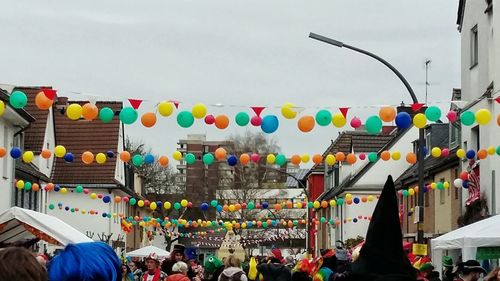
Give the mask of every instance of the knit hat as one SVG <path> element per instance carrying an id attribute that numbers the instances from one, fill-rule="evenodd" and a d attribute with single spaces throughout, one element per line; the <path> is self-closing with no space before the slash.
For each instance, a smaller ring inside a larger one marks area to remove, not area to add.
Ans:
<path id="1" fill-rule="evenodd" d="M 210 273 L 214 273 L 216 270 L 222 266 L 223 266 L 223 264 L 221 260 L 214 256 L 208 256 L 204 263 L 204 267 L 206 272 Z"/>
<path id="2" fill-rule="evenodd" d="M 443 256 L 442 261 L 442 266 L 445 267 L 453 267 L 453 261 L 451 257 L 449 256 Z"/>
<path id="3" fill-rule="evenodd" d="M 430 263 L 426 263 L 422 265 L 419 270 L 422 272 L 429 272 L 433 270 L 434 268 L 434 266 Z"/>
<path id="4" fill-rule="evenodd" d="M 279 260 L 282 261 L 283 261 L 283 257 L 280 249 L 274 248 L 276 249 L 272 249 L 271 251 L 274 257 Z"/>

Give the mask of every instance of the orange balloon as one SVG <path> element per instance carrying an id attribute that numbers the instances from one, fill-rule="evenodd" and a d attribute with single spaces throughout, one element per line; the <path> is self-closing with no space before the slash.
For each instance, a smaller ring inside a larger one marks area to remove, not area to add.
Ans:
<path id="1" fill-rule="evenodd" d="M 166 156 L 161 156 L 158 160 L 159 164 L 164 167 L 168 165 L 169 161 L 168 157 Z"/>
<path id="2" fill-rule="evenodd" d="M 346 202 L 348 205 L 351 205 L 353 201 L 351 200 L 353 199 L 347 199 Z"/>
<path id="3" fill-rule="evenodd" d="M 385 161 L 386 161 L 390 160 L 391 156 L 391 153 L 388 151 L 384 151 L 380 154 L 380 158 Z"/>
<path id="4" fill-rule="evenodd" d="M 223 211 L 226 212 L 230 209 L 229 208 L 228 205 L 224 205 L 223 207 Z"/>
<path id="5" fill-rule="evenodd" d="M 215 119 L 215 126 L 219 129 L 223 129 L 227 128 L 229 124 L 229 120 L 228 116 L 224 115 L 217 115 Z"/>
<path id="6" fill-rule="evenodd" d="M 353 165 L 357 160 L 357 158 L 355 154 L 351 153 L 349 153 L 346 158 L 346 162 L 347 160 L 348 164 Z"/>
<path id="7" fill-rule="evenodd" d="M 477 158 L 481 160 L 487 158 L 488 154 L 487 150 L 483 149 L 482 149 L 478 151 L 477 154 Z"/>
<path id="8" fill-rule="evenodd" d="M 115 196 L 114 200 L 116 204 L 117 203 L 120 203 L 122 199 L 120 196 Z"/>
<path id="9" fill-rule="evenodd" d="M 385 122 L 391 122 L 395 119 L 396 115 L 396 111 L 395 108 L 391 107 L 382 107 L 379 112 L 379 117 Z"/>
<path id="10" fill-rule="evenodd" d="M 87 103 L 82 106 L 82 115 L 85 120 L 91 121 L 97 118 L 99 111 L 96 105 L 89 103 Z"/>
<path id="11" fill-rule="evenodd" d="M 293 227 L 293 223 L 290 219 L 287 224 L 288 227 L 291 228 Z"/>
<path id="12" fill-rule="evenodd" d="M 278 211 L 280 211 L 282 208 L 281 204 L 275 204 L 274 209 Z"/>
<path id="13" fill-rule="evenodd" d="M 322 209 L 323 208 L 327 208 L 328 206 L 328 202 L 326 201 L 322 201 L 321 204 Z"/>
<path id="14" fill-rule="evenodd" d="M 248 154 L 244 153 L 245 154 L 241 154 L 239 160 L 240 158 L 240 163 L 244 165 L 247 165 L 248 164 L 250 160 L 250 156 Z"/>
<path id="15" fill-rule="evenodd" d="M 155 113 L 151 112 L 146 112 L 148 113 L 144 113 L 141 117 L 141 122 L 145 127 L 149 128 L 154 126 L 157 120 Z"/>
<path id="16" fill-rule="evenodd" d="M 40 188 L 38 184 L 38 183 L 33 183 L 32 186 L 32 190 L 36 192 L 37 190 L 38 192 Z"/>
<path id="17" fill-rule="evenodd" d="M 497 125 L 500 126 L 500 113 L 497 117 Z"/>
<path id="18" fill-rule="evenodd" d="M 219 160 L 225 160 L 227 153 L 225 149 L 221 147 L 220 147 L 216 149 L 214 154 L 215 154 L 216 159 Z"/>
<path id="19" fill-rule="evenodd" d="M 290 209 L 293 208 L 293 202 L 289 201 L 287 201 L 286 204 L 286 208 Z"/>
<path id="20" fill-rule="evenodd" d="M 335 159 L 340 162 L 343 162 L 345 159 L 345 154 L 342 152 L 337 152 L 335 155 Z"/>
<path id="21" fill-rule="evenodd" d="M 410 164 L 415 164 L 417 161 L 417 157 L 415 153 L 411 152 L 406 155 L 406 161 Z"/>
<path id="22" fill-rule="evenodd" d="M 88 151 L 87 151 L 83 153 L 81 157 L 83 163 L 87 164 L 87 165 L 92 163 L 94 161 L 94 157 L 93 153 L 92 153 Z"/>
<path id="23" fill-rule="evenodd" d="M 36 96 L 35 99 L 35 103 L 38 108 L 42 110 L 49 110 L 53 103 L 53 100 L 49 99 L 43 92 L 39 92 Z"/>
<path id="24" fill-rule="evenodd" d="M 131 156 L 129 152 L 127 151 L 122 151 L 120 154 L 120 160 L 126 163 L 130 161 Z"/>
<path id="25" fill-rule="evenodd" d="M 5 156 L 6 154 L 6 149 L 4 147 L 0 147 L 0 158 Z"/>
<path id="26" fill-rule="evenodd" d="M 241 204 L 237 203 L 235 204 L 235 208 L 237 211 L 241 210 Z"/>
<path id="27" fill-rule="evenodd" d="M 323 159 L 322 155 L 318 154 L 314 154 L 312 159 L 313 161 L 313 163 L 318 164 L 322 163 Z"/>
<path id="28" fill-rule="evenodd" d="M 298 121 L 298 127 L 300 131 L 305 132 L 309 132 L 313 129 L 315 125 L 315 121 L 314 117 L 310 115 L 308 115 L 301 117 Z"/>
<path id="29" fill-rule="evenodd" d="M 50 150 L 46 149 L 43 149 L 41 152 L 41 157 L 45 159 L 46 159 L 50 158 L 52 154 Z"/>
<path id="30" fill-rule="evenodd" d="M 54 184 L 52 183 L 47 183 L 46 187 L 45 187 L 47 191 L 50 191 L 54 189 Z"/>
<path id="31" fill-rule="evenodd" d="M 292 156 L 291 159 L 291 163 L 295 165 L 299 165 L 301 163 L 301 159 L 300 155 L 296 155 L 296 154 Z"/>
<path id="32" fill-rule="evenodd" d="M 367 197 L 365 196 L 364 195 L 361 199 L 361 201 L 365 203 L 366 202 L 368 201 Z"/>

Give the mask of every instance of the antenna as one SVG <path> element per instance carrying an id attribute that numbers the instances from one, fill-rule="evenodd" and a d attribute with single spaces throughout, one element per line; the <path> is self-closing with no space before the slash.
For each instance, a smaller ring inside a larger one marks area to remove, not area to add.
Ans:
<path id="1" fill-rule="evenodd" d="M 430 84 L 428 80 L 428 72 L 429 66 L 432 61 L 430 58 L 427 58 L 425 61 L 425 103 L 427 106 L 428 98 L 428 86 L 430 86 Z"/>

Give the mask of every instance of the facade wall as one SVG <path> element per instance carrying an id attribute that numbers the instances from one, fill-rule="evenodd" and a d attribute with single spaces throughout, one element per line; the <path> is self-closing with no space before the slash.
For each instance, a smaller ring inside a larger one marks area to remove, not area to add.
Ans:
<path id="1" fill-rule="evenodd" d="M 0 195 L 0 213 L 11 207 L 13 202 L 14 186 L 14 173 L 15 161 L 10 157 L 9 153 L 10 149 L 13 145 L 13 135 L 15 134 L 15 130 L 13 126 L 3 118 L 0 118 L 0 131 L 2 135 L 0 139 L 1 146 L 7 150 L 7 155 L 0 159 L 0 188 L 5 191 L 1 197 Z"/>
<path id="2" fill-rule="evenodd" d="M 451 169 L 439 173 L 434 176 L 434 182 L 447 181 L 451 183 L 450 187 L 448 189 L 438 190 L 434 190 L 434 204 L 435 208 L 433 213 L 435 214 L 434 219 L 435 224 L 434 233 L 437 234 L 443 234 L 457 228 L 457 220 L 461 213 L 457 210 L 461 203 L 460 196 L 461 188 L 454 187 L 452 183 L 456 175 L 455 169 Z"/>

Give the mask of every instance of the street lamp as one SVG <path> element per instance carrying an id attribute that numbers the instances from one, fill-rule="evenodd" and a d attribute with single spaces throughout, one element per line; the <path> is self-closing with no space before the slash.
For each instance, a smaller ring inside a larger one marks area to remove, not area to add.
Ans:
<path id="1" fill-rule="evenodd" d="M 417 151 L 418 171 L 418 182 L 419 190 L 417 198 L 417 205 L 415 209 L 415 213 L 417 217 L 417 243 L 422 245 L 424 241 L 423 232 L 423 225 L 424 211 L 423 206 L 424 196 L 423 192 L 424 182 L 424 149 L 425 143 L 424 134 L 424 130 L 422 127 L 419 131 L 419 138 Z M 310 32 L 309 37 L 316 40 L 341 48 L 346 48 L 363 54 L 372 57 L 386 66 L 402 81 L 411 96 L 413 103 L 418 103 L 418 100 L 413 90 L 408 82 L 400 72 L 388 62 L 380 57 L 370 52 L 344 43 L 344 42 L 339 41 Z"/>

